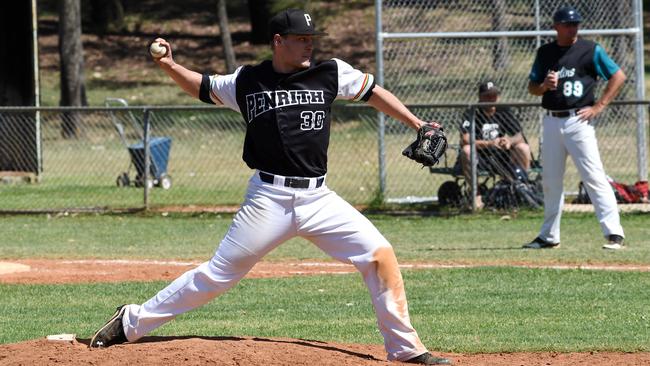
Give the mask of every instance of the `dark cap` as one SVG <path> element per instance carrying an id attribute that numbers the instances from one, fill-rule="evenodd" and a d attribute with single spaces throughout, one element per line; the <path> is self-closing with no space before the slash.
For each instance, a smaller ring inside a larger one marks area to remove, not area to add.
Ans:
<path id="1" fill-rule="evenodd" d="M 500 90 L 499 89 L 494 82 L 490 81 L 486 81 L 488 82 L 483 82 L 479 84 L 479 94 L 500 94 Z"/>
<path id="2" fill-rule="evenodd" d="M 269 22 L 269 27 L 270 37 L 276 34 L 285 35 L 289 34 L 302 35 L 310 35 L 319 36 L 328 35 L 324 32 L 316 31 L 314 23 L 310 14 L 306 13 L 300 9 L 287 9 L 273 16 Z"/>
<path id="3" fill-rule="evenodd" d="M 574 7 L 570 6 L 565 6 L 560 8 L 554 13 L 553 18 L 553 23 L 582 23 L 582 17 Z"/>

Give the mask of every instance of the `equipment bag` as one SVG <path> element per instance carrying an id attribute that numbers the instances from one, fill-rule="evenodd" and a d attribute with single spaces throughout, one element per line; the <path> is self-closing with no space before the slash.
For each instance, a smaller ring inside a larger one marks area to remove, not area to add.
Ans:
<path id="1" fill-rule="evenodd" d="M 648 193 L 648 186 L 646 181 L 640 181 L 632 185 L 628 185 L 615 181 L 610 177 L 608 175 L 607 179 L 614 192 L 616 199 L 618 203 L 637 203 L 647 201 Z M 579 184 L 578 197 L 572 202 L 582 204 L 591 203 L 591 200 L 582 181 Z"/>

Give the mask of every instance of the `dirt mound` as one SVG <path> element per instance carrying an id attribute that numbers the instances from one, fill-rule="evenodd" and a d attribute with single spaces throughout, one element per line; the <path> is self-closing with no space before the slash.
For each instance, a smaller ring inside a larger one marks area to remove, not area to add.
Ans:
<path id="1" fill-rule="evenodd" d="M 0 365 L 43 365 L 47 364 L 78 365 L 195 365 L 275 365 L 279 366 L 300 365 L 310 366 L 317 365 L 329 366 L 342 365 L 382 365 L 399 364 L 386 361 L 383 347 L 379 345 L 356 345 L 331 343 L 308 340 L 269 338 L 235 337 L 146 337 L 138 343 L 114 346 L 106 349 L 87 349 L 88 339 L 79 339 L 74 342 L 49 342 L 43 339 L 4 345 L 0 345 Z M 550 365 L 557 366 L 582 365 L 586 366 L 617 365 L 650 365 L 650 353 L 593 353 L 511 353 L 466 355 L 456 354 L 443 354 L 453 360 L 455 365 L 480 365 L 503 366 L 509 365 L 545 366 Z"/>
<path id="2" fill-rule="evenodd" d="M 332 365 L 374 365 L 387 364 L 382 346 L 343 345 L 305 340 L 238 337 L 146 337 L 139 342 L 133 344 L 119 345 L 104 349 L 88 349 L 88 339 L 79 339 L 75 342 L 49 342 L 44 339 L 0 346 L 0 365 L 43 365 L 47 364 L 82 365 L 218 365 Z"/>

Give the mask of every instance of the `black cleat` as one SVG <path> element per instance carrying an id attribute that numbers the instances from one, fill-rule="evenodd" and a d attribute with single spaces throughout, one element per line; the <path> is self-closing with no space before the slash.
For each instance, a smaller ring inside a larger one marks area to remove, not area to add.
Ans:
<path id="1" fill-rule="evenodd" d="M 403 362 L 408 363 L 426 365 L 452 365 L 451 360 L 444 358 L 435 357 L 428 352 L 427 352 L 405 361 Z"/>
<path id="2" fill-rule="evenodd" d="M 548 242 L 543 239 L 539 237 L 537 237 L 532 241 L 522 246 L 523 249 L 549 249 L 558 248 L 560 245 L 560 243 L 554 243 Z"/>
<path id="3" fill-rule="evenodd" d="M 608 243 L 604 245 L 603 244 L 603 249 L 617 250 L 624 249 L 625 249 L 624 239 L 623 237 L 619 235 L 614 234 L 608 236 Z"/>
<path id="4" fill-rule="evenodd" d="M 124 343 L 128 341 L 125 335 L 123 325 L 122 319 L 127 305 L 122 305 L 117 308 L 115 314 L 92 336 L 89 346 L 91 348 L 103 348 L 118 344 Z"/>

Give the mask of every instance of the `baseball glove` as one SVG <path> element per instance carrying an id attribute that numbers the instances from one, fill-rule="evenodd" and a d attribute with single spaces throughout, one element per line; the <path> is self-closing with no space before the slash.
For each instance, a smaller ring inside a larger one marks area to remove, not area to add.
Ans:
<path id="1" fill-rule="evenodd" d="M 438 163 L 441 157 L 445 153 L 447 146 L 447 140 L 442 127 L 438 124 L 433 122 L 422 125 L 418 131 L 416 140 L 403 150 L 402 154 L 408 158 L 422 164 L 427 167 L 432 166 Z"/>

